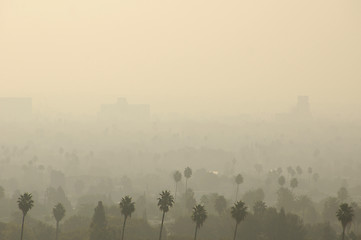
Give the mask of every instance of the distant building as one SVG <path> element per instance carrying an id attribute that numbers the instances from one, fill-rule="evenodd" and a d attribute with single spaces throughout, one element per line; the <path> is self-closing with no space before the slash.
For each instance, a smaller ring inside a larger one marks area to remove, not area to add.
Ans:
<path id="1" fill-rule="evenodd" d="M 298 96 L 297 101 L 297 103 L 295 107 L 293 107 L 291 111 L 287 113 L 283 113 L 279 114 L 276 115 L 276 119 L 281 120 L 294 121 L 301 120 L 301 121 L 309 119 L 312 117 L 310 108 L 309 97 L 307 96 Z"/>
<path id="2" fill-rule="evenodd" d="M 113 104 L 103 104 L 101 107 L 99 115 L 101 119 L 105 120 L 120 121 L 141 121 L 148 120 L 150 117 L 150 109 L 149 105 L 143 104 L 129 104 L 125 98 L 118 98 L 117 102 Z"/>
<path id="3" fill-rule="evenodd" d="M 0 121 L 17 121 L 30 120 L 32 115 L 32 98 L 0 98 Z"/>
<path id="4" fill-rule="evenodd" d="M 296 106 L 293 110 L 293 114 L 300 117 L 310 117 L 311 113 L 310 108 L 309 97 L 307 96 L 298 96 L 298 101 Z"/>

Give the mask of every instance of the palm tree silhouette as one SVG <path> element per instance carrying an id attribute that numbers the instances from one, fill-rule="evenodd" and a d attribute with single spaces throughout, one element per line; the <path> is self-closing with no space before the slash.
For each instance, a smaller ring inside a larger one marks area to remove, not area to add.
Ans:
<path id="1" fill-rule="evenodd" d="M 240 201 L 239 201 L 235 203 L 233 207 L 232 205 L 231 212 L 232 218 L 234 218 L 236 222 L 235 230 L 234 232 L 234 236 L 233 240 L 235 240 L 236 239 L 237 231 L 238 226 L 241 221 L 243 221 L 246 216 L 248 212 L 247 211 L 247 207 L 246 207 L 244 202 Z"/>
<path id="2" fill-rule="evenodd" d="M 164 221 L 165 213 L 169 211 L 169 209 L 173 206 L 174 202 L 174 198 L 170 193 L 170 191 L 163 191 L 160 193 L 160 197 L 158 199 L 158 205 L 159 209 L 163 212 L 161 226 L 160 231 L 159 240 L 161 240 L 163 225 Z"/>
<path id="3" fill-rule="evenodd" d="M 188 180 L 192 175 L 192 169 L 190 167 L 186 167 L 184 171 L 184 175 L 186 179 L 186 187 L 185 192 L 187 192 L 187 186 Z"/>
<path id="4" fill-rule="evenodd" d="M 173 177 L 176 184 L 175 189 L 175 199 L 176 201 L 177 194 L 177 190 L 178 182 L 181 181 L 182 175 L 179 171 L 175 171 L 177 172 L 174 172 Z"/>
<path id="5" fill-rule="evenodd" d="M 196 240 L 197 236 L 198 229 L 202 226 L 207 217 L 207 213 L 204 207 L 204 206 L 200 205 L 196 205 L 193 209 L 192 219 L 196 224 L 194 239 L 195 240 Z"/>
<path id="6" fill-rule="evenodd" d="M 29 210 L 34 206 L 34 202 L 32 199 L 32 194 L 30 193 L 24 193 L 22 196 L 21 194 L 17 201 L 19 209 L 22 211 L 23 215 L 22 221 L 21 234 L 21 240 L 23 239 L 23 233 L 25 217 Z"/>
<path id="7" fill-rule="evenodd" d="M 121 239 L 123 240 L 124 238 L 125 227 L 127 218 L 130 217 L 131 217 L 131 215 L 135 210 L 135 204 L 136 203 L 132 202 L 132 198 L 128 196 L 124 196 L 126 197 L 123 197 L 119 205 L 120 205 L 121 210 L 121 214 L 124 215 L 124 220 L 122 233 L 122 237 Z"/>
<path id="8" fill-rule="evenodd" d="M 65 216 L 65 212 L 66 212 L 62 204 L 60 203 L 58 203 L 53 209 L 53 214 L 55 218 L 56 222 L 56 240 L 58 239 L 59 227 L 59 223 L 63 218 Z"/>
<path id="9" fill-rule="evenodd" d="M 349 224 L 352 222 L 354 215 L 354 213 L 353 208 L 346 203 L 344 203 L 340 205 L 336 215 L 338 219 L 341 223 L 343 231 L 342 232 L 342 240 L 344 240 L 345 236 L 345 230 L 348 224 Z"/>
<path id="10" fill-rule="evenodd" d="M 236 186 L 237 184 L 236 195 L 236 200 L 237 202 L 238 198 L 239 185 L 243 183 L 243 178 L 241 174 L 238 174 L 235 178 Z"/>

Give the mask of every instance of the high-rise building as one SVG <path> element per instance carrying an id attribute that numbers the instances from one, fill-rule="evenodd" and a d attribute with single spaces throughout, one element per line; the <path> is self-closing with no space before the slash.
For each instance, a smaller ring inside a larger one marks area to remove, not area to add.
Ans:
<path id="1" fill-rule="evenodd" d="M 311 113 L 310 108 L 309 97 L 307 96 L 298 96 L 298 101 L 296 106 L 294 110 L 294 113 L 300 116 L 309 116 Z"/>

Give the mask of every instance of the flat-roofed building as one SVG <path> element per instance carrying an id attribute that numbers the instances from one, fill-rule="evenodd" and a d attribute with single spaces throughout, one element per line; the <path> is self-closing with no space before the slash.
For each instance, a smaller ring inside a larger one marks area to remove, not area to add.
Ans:
<path id="1" fill-rule="evenodd" d="M 117 102 L 113 104 L 103 104 L 101 107 L 100 111 L 100 115 L 101 119 L 105 120 L 126 121 L 140 121 L 149 120 L 150 116 L 150 109 L 149 105 L 143 104 L 129 104 L 125 98 L 118 98 Z"/>

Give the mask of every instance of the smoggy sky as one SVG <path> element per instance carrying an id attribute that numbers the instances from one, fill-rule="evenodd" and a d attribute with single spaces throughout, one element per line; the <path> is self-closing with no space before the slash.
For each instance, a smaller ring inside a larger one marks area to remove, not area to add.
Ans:
<path id="1" fill-rule="evenodd" d="M 164 111 L 188 113 L 227 114 L 233 113 L 283 110 L 295 102 L 297 95 L 310 95 L 313 104 L 361 105 L 361 0 L 230 0 L 226 1 L 204 0 L 153 0 L 64 0 L 60 1 L 46 0 L 0 0 L 0 96 L 34 96 L 34 104 L 49 109 L 51 105 L 60 110 L 95 111 L 101 102 L 114 102 L 116 97 L 123 96 L 135 103 L 149 103 L 155 111 Z"/>

